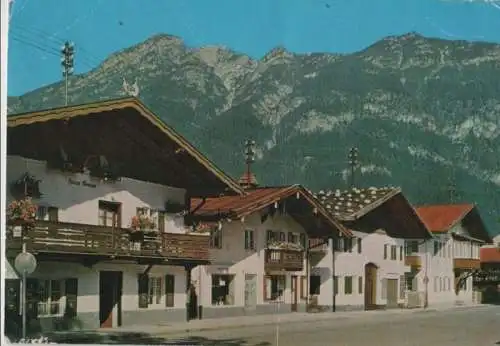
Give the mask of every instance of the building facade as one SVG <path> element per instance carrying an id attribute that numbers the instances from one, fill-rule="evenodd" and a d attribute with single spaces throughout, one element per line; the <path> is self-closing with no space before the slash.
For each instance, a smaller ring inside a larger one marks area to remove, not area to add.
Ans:
<path id="1" fill-rule="evenodd" d="M 189 215 L 189 198 L 230 191 L 235 194 L 242 193 L 240 186 L 222 173 L 176 133 L 158 120 L 134 98 L 89 105 L 71 107 L 11 117 L 8 126 L 9 155 L 7 163 L 8 201 L 11 205 L 7 237 L 7 259 L 12 269 L 14 259 L 24 248 L 36 257 L 37 268 L 27 279 L 27 310 L 29 331 L 83 328 L 114 327 L 125 325 L 183 321 L 190 317 L 186 292 L 192 267 L 209 262 L 209 237 L 194 232 L 185 222 Z M 6 325 L 19 325 L 20 283 L 16 277 L 6 281 Z M 23 213 L 28 201 L 38 206 L 34 216 Z"/>
<path id="2" fill-rule="evenodd" d="M 430 238 L 430 234 L 400 190 L 396 188 L 371 188 L 367 189 L 354 189 L 346 191 L 321 191 L 316 196 L 331 214 L 353 233 L 353 238 L 339 238 L 335 247 L 334 260 L 335 286 L 335 307 L 337 311 L 348 310 L 363 310 L 408 307 L 411 303 L 411 296 L 408 296 L 405 275 L 411 270 L 405 250 L 405 239 L 417 238 L 423 240 Z"/>
<path id="3" fill-rule="evenodd" d="M 473 304 L 477 302 L 473 288 L 473 271 L 480 268 L 480 246 L 491 241 L 475 205 L 465 204 L 463 205 L 433 205 L 417 207 L 416 211 L 433 235 L 432 239 L 426 242 L 411 241 L 407 242 L 407 248 L 413 257 L 416 269 L 413 276 L 409 279 L 413 280 L 412 291 L 420 292 L 420 296 L 425 300 L 419 304 L 428 306 Z"/>
<path id="4" fill-rule="evenodd" d="M 194 269 L 192 279 L 196 289 L 202 318 L 207 318 L 305 311 L 309 309 L 333 311 L 332 239 L 338 238 L 339 233 L 349 237 L 350 233 L 334 220 L 321 205 L 316 202 L 312 195 L 300 186 L 283 187 L 246 189 L 246 197 L 230 196 L 208 199 L 198 208 L 197 215 L 206 220 L 218 220 L 211 236 L 211 256 L 213 261 L 210 265 L 200 266 Z"/>

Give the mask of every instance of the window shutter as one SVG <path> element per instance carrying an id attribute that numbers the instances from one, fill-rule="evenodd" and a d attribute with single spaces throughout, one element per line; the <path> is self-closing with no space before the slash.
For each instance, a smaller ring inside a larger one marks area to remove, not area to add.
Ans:
<path id="1" fill-rule="evenodd" d="M 138 304 L 139 308 L 147 308 L 148 306 L 148 291 L 149 279 L 147 275 L 139 274 L 138 277 L 138 297 L 139 299 Z"/>
<path id="2" fill-rule="evenodd" d="M 14 316 L 20 316 L 20 280 L 10 279 L 5 279 L 5 306 L 6 314 L 10 313 Z M 10 318 L 6 316 L 7 319 Z"/>
<path id="3" fill-rule="evenodd" d="M 267 230 L 267 243 L 271 242 L 273 239 L 272 240 L 273 236 L 273 232 L 271 230 Z"/>
<path id="4" fill-rule="evenodd" d="M 38 302 L 40 301 L 39 296 L 39 290 L 38 279 L 29 278 L 27 279 L 26 296 L 26 300 L 27 304 L 26 309 L 27 315 L 36 318 L 38 314 Z"/>
<path id="5" fill-rule="evenodd" d="M 293 242 L 293 234 L 292 232 L 288 232 L 288 242 L 291 243 Z"/>
<path id="6" fill-rule="evenodd" d="M 75 317 L 77 314 L 77 308 L 78 286 L 78 278 L 70 278 L 65 280 L 65 284 L 66 302 L 65 316 L 70 317 Z"/>
<path id="7" fill-rule="evenodd" d="M 362 240 L 361 238 L 357 238 L 357 249 L 359 254 L 363 253 L 362 252 Z"/>
<path id="8" fill-rule="evenodd" d="M 302 233 L 300 233 L 300 243 L 302 247 L 306 248 L 306 234 Z"/>
<path id="9" fill-rule="evenodd" d="M 403 258 L 403 246 L 400 246 L 400 259 L 402 262 Z"/>
<path id="10" fill-rule="evenodd" d="M 245 236 L 244 245 L 245 249 L 249 249 L 250 247 L 250 235 L 248 230 L 246 230 L 244 234 Z"/>
<path id="11" fill-rule="evenodd" d="M 159 232 L 164 233 L 165 231 L 165 212 L 163 211 L 158 211 L 158 228 Z"/>
<path id="12" fill-rule="evenodd" d="M 384 259 L 387 259 L 388 255 L 387 257 L 388 253 L 388 248 L 387 244 L 384 244 Z"/>
<path id="13" fill-rule="evenodd" d="M 57 222 L 59 221 L 58 214 L 58 208 L 56 207 L 48 207 L 48 220 L 52 222 Z"/>
<path id="14" fill-rule="evenodd" d="M 173 275 L 166 275 L 165 278 L 165 306 L 168 307 L 174 307 L 175 286 L 175 276 Z"/>

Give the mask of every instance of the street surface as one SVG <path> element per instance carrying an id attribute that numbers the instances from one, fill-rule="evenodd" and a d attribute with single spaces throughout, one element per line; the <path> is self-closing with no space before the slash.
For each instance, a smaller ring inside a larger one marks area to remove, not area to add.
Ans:
<path id="1" fill-rule="evenodd" d="M 489 346 L 500 345 L 500 306 L 488 306 L 488 307 L 443 311 L 421 311 L 410 314 L 385 314 L 382 310 L 379 315 L 371 313 L 369 317 L 347 317 L 336 320 L 310 321 L 303 323 L 289 323 L 285 325 L 248 326 L 244 328 L 197 332 L 164 336 L 167 340 L 184 344 L 206 345 L 235 346 L 327 346 L 331 345 L 340 346 L 425 346 L 437 345 L 442 346 Z"/>

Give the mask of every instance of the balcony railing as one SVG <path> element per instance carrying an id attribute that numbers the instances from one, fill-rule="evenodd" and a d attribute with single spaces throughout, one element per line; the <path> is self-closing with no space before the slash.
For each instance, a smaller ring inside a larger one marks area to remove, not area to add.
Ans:
<path id="1" fill-rule="evenodd" d="M 408 266 L 416 268 L 420 268 L 422 265 L 421 256 L 417 254 L 411 254 L 405 256 L 405 266 Z"/>
<path id="2" fill-rule="evenodd" d="M 299 271 L 303 270 L 304 264 L 304 251 L 287 250 L 269 249 L 265 249 L 265 271 Z"/>
<path id="3" fill-rule="evenodd" d="M 454 269 L 471 270 L 469 269 L 480 269 L 481 265 L 480 261 L 479 259 L 467 258 L 457 258 L 453 259 Z"/>
<path id="4" fill-rule="evenodd" d="M 116 257 L 158 257 L 170 259 L 180 259 L 209 261 L 209 236 L 175 233 L 161 233 L 150 235 L 131 234 L 125 229 L 75 223 L 40 221 L 36 221 L 34 227 L 25 232 L 25 240 L 27 251 L 45 253 L 56 253 L 88 255 L 112 255 Z M 12 250 L 22 250 L 22 239 L 20 234 L 16 234 L 15 226 L 11 226 L 7 234 L 7 249 Z"/>

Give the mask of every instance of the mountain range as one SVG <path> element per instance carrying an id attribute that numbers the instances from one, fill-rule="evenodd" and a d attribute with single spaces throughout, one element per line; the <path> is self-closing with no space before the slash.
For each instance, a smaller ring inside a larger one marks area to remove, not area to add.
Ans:
<path id="1" fill-rule="evenodd" d="M 258 60 L 223 46 L 187 47 L 180 37 L 162 34 L 112 55 L 90 72 L 70 77 L 68 86 L 69 104 L 76 104 L 121 97 L 134 93 L 167 123 L 185 136 L 221 168 L 238 179 L 244 169 L 244 143 L 247 138 L 256 141 L 256 160 L 253 169 L 261 185 L 302 184 L 312 190 L 349 188 L 348 152 L 351 147 L 358 147 L 358 164 L 355 170 L 354 183 L 358 187 L 381 186 L 400 186 L 413 204 L 456 203 L 477 203 L 491 235 L 500 233 L 500 119 L 500 45 L 491 43 L 444 40 L 409 33 L 404 35 L 386 37 L 361 51 L 345 55 L 326 53 L 295 54 L 282 47 L 275 48 Z M 64 104 L 64 82 L 59 82 L 33 91 L 19 97 L 9 97 L 9 114 L 56 107 Z M 137 89 L 129 87 L 136 82 Z"/>

